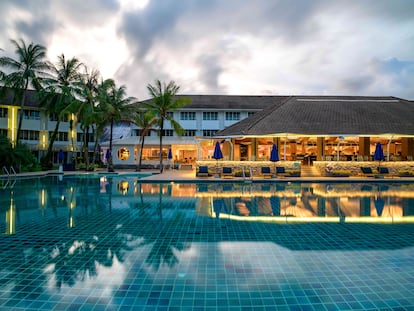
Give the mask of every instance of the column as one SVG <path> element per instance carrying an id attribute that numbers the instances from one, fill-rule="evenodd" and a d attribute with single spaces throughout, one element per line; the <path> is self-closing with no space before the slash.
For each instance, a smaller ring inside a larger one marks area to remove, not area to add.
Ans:
<path id="1" fill-rule="evenodd" d="M 407 159 L 407 156 L 413 157 L 414 155 L 414 150 L 413 138 L 405 137 L 404 137 L 400 140 L 402 141 L 401 150 L 402 159 Z"/>
<path id="2" fill-rule="evenodd" d="M 318 161 L 322 161 L 324 158 L 325 150 L 325 141 L 324 137 L 317 137 L 317 159 Z"/>
<path id="3" fill-rule="evenodd" d="M 257 138 L 253 138 L 252 140 L 251 149 L 251 161 L 256 161 L 257 157 L 257 149 L 258 147 Z"/>
<path id="4" fill-rule="evenodd" d="M 364 156 L 364 157 L 366 156 L 370 157 L 370 138 L 368 137 L 359 137 L 359 150 L 358 154 Z"/>

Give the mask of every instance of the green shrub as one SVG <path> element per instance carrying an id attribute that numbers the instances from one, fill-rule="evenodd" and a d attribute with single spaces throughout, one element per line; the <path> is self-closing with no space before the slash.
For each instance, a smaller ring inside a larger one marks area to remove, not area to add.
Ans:
<path id="1" fill-rule="evenodd" d="M 243 177 L 243 171 L 242 169 L 238 169 L 234 171 L 235 178 L 236 177 Z M 244 171 L 244 176 L 246 177 L 250 177 L 250 171 L 246 169 Z"/>
<path id="2" fill-rule="evenodd" d="M 348 170 L 333 170 L 331 173 L 332 176 L 350 176 L 351 174 L 352 173 Z"/>
<path id="3" fill-rule="evenodd" d="M 403 176 L 414 176 L 414 171 L 412 170 L 399 170 L 398 173 L 398 175 Z"/>
<path id="4" fill-rule="evenodd" d="M 77 170 L 85 170 L 86 168 L 86 164 L 84 163 L 78 163 L 76 167 Z"/>
<path id="5" fill-rule="evenodd" d="M 298 169 L 287 169 L 286 168 L 285 173 L 291 176 L 299 176 L 301 175 L 301 171 Z"/>

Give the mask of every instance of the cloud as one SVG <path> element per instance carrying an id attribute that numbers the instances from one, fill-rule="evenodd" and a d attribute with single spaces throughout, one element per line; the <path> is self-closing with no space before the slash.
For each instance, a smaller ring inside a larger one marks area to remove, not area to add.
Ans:
<path id="1" fill-rule="evenodd" d="M 218 1 L 175 0 L 117 0 L 65 1 L 5 0 L 0 2 L 0 9 L 6 18 L 0 19 L 0 47 L 6 50 L 10 47 L 8 38 L 16 39 L 21 37 L 46 46 L 51 57 L 64 52 L 68 56 L 77 56 L 88 65 L 101 70 L 106 78 L 115 78 L 119 84 L 126 84 L 129 93 L 140 98 L 147 96 L 146 85 L 156 79 L 176 81 L 185 93 L 256 94 L 351 94 L 358 93 L 363 95 L 384 93 L 402 97 L 412 96 L 414 41 L 414 21 L 411 0 L 371 0 L 357 1 L 339 0 L 335 1 L 321 0 L 259 0 L 252 2 L 237 0 Z"/>
<path id="2" fill-rule="evenodd" d="M 401 61 L 395 58 L 382 60 L 374 58 L 370 60 L 351 75 L 338 80 L 333 88 L 335 90 L 342 93 L 360 95 L 387 95 L 402 96 L 400 94 L 404 93 L 404 97 L 414 98 L 414 91 L 411 91 L 411 87 L 414 82 L 414 61 Z M 393 89 L 393 93 L 389 92 Z"/>

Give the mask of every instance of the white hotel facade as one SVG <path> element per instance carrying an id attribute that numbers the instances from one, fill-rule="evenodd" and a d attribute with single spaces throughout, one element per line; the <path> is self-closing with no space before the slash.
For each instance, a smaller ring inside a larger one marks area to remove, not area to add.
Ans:
<path id="1" fill-rule="evenodd" d="M 258 100 L 262 97 L 248 96 L 195 95 L 189 97 L 193 100 L 190 104 L 178 111 L 171 112 L 172 116 L 185 130 L 184 135 L 179 136 L 173 130 L 169 122 L 165 122 L 163 134 L 163 154 L 166 160 L 170 147 L 175 165 L 194 163 L 197 160 L 205 160 L 211 158 L 213 142 L 211 138 L 216 132 L 245 118 L 267 107 L 268 102 Z M 33 92 L 30 91 L 23 112 L 23 118 L 20 142 L 26 144 L 38 159 L 47 151 L 50 134 L 54 131 L 57 121 L 57 115 L 49 115 L 38 105 Z M 124 122 L 114 129 L 112 153 L 115 167 L 132 167 L 137 165 L 140 145 L 140 129 L 132 123 Z M 53 162 L 57 164 L 58 150 L 63 150 L 65 157 L 65 163 L 70 164 L 74 155 L 79 155 L 83 141 L 83 133 L 79 124 L 71 131 L 69 122 L 76 122 L 74 115 L 69 115 L 60 123 L 58 136 L 53 146 L 54 152 Z M 0 99 L 0 133 L 8 137 L 14 142 L 17 131 L 18 117 L 20 107 L 12 104 L 11 98 Z M 145 139 L 142 165 L 149 167 L 157 167 L 159 163 L 159 138 L 156 131 L 152 131 Z M 100 158 L 105 162 L 105 155 L 109 145 L 108 138 L 108 132 L 99 143 Z M 89 153 L 93 153 L 95 142 L 94 133 L 89 133 Z"/>

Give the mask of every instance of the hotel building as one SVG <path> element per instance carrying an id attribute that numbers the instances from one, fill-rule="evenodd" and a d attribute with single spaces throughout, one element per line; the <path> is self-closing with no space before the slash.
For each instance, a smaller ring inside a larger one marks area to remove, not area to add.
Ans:
<path id="1" fill-rule="evenodd" d="M 302 164 L 311 165 L 315 161 L 371 161 L 375 144 L 379 141 L 383 146 L 387 161 L 401 161 L 412 160 L 414 153 L 414 102 L 394 97 L 338 96 L 242 96 L 220 95 L 182 95 L 191 99 L 191 103 L 178 111 L 171 112 L 174 119 L 178 121 L 186 132 L 179 138 L 167 121 L 163 133 L 163 155 L 167 161 L 168 150 L 171 149 L 172 160 L 176 166 L 193 165 L 198 161 L 207 161 L 212 159 L 214 143 L 218 139 L 221 143 L 225 161 L 269 161 L 271 146 L 277 144 L 282 161 L 298 161 Z M 28 92 L 26 105 L 23 109 L 23 122 L 19 140 L 28 146 L 38 158 L 46 151 L 50 135 L 56 125 L 57 115 L 47 115 L 35 99 L 33 90 Z M 133 167 L 137 165 L 140 145 L 140 129 L 132 123 L 124 122 L 117 126 L 113 133 L 113 160 L 115 167 Z M 60 124 L 58 137 L 54 144 L 54 162 L 57 163 L 57 152 L 62 149 L 65 154 L 65 163 L 70 163 L 73 156 L 79 152 L 83 141 L 83 133 L 79 124 L 70 131 L 70 123 L 75 121 L 73 115 L 69 115 Z M 0 100 L 0 133 L 7 136 L 14 142 L 17 128 L 19 106 L 13 104 L 12 96 L 8 96 Z M 159 138 L 155 130 L 144 139 L 143 162 L 144 167 L 156 167 L 159 162 Z M 105 162 L 105 154 L 109 145 L 107 132 L 99 142 L 101 158 Z M 89 151 L 93 153 L 94 139 L 93 132 L 89 138 Z"/>

